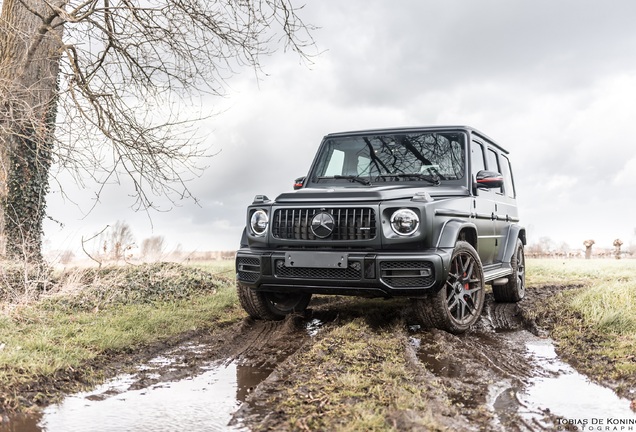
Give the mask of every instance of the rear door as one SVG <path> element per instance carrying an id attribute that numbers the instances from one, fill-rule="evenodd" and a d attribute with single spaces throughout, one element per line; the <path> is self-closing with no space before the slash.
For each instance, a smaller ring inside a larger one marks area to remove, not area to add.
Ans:
<path id="1" fill-rule="evenodd" d="M 493 263 L 496 256 L 494 224 L 494 212 L 495 204 L 493 191 L 486 189 L 472 189 L 476 192 L 472 199 L 471 215 L 477 228 L 478 233 L 478 252 L 483 264 L 485 265 Z M 471 144 L 471 167 L 472 181 L 474 185 L 477 172 L 486 169 L 486 147 L 482 141 L 473 140 Z"/>
<path id="2" fill-rule="evenodd" d="M 509 228 L 512 223 L 518 221 L 516 201 L 516 195 L 510 162 L 504 152 L 497 148 L 493 147 L 488 149 L 487 158 L 488 169 L 502 174 L 504 180 L 504 184 L 501 188 L 493 189 L 493 197 L 494 205 L 493 212 L 494 216 L 495 262 L 501 262 Z"/>

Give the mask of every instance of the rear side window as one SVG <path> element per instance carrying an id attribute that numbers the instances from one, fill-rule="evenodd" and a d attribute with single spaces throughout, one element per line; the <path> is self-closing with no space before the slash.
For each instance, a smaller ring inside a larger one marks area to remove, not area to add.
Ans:
<path id="1" fill-rule="evenodd" d="M 509 159 L 502 154 L 501 159 L 502 174 L 504 178 L 504 186 L 505 192 L 508 197 L 514 198 L 516 197 L 516 193 L 514 185 L 514 180 L 512 175 L 512 171 Z"/>
<path id="2" fill-rule="evenodd" d="M 471 157 L 472 171 L 471 171 L 474 177 L 479 171 L 485 170 L 484 154 L 482 144 L 473 141 L 471 148 Z"/>
<path id="3" fill-rule="evenodd" d="M 497 154 L 494 150 L 490 149 L 488 149 L 487 154 L 487 168 L 490 172 L 491 171 L 499 173 L 502 173 L 499 162 Z M 502 188 L 498 188 L 500 189 L 492 189 L 494 190 L 501 193 L 502 191 L 503 193 Z"/>
<path id="4" fill-rule="evenodd" d="M 489 172 L 490 171 L 497 172 L 501 173 L 501 171 L 499 165 L 498 158 L 496 152 L 489 148 L 487 154 L 487 158 L 488 164 L 487 164 Z"/>

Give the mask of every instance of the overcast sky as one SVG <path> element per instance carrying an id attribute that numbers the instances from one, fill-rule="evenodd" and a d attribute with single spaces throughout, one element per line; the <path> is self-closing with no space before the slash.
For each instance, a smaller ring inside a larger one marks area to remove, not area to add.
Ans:
<path id="1" fill-rule="evenodd" d="M 595 238 L 597 245 L 609 247 L 615 238 L 636 243 L 636 150 L 633 126 L 636 122 L 636 4 L 633 0 L 597 1 L 514 0 L 442 1 L 321 0 L 307 4 L 300 14 L 305 21 L 321 28 L 312 33 L 321 52 L 308 67 L 293 53 L 281 51 L 263 61 L 264 72 L 257 83 L 254 72 L 247 70 L 229 81 L 228 98 L 208 100 L 209 108 L 222 112 L 200 126 L 208 147 L 218 154 L 207 162 L 208 171 L 189 185 L 200 203 L 185 201 L 168 213 L 134 213 L 125 186 L 108 186 L 96 208 L 86 215 L 92 204 L 87 191 L 73 192 L 80 209 L 53 192 L 49 198 L 49 215 L 64 225 L 48 221 L 45 230 L 48 249 L 78 249 L 82 235 L 87 238 L 120 219 L 129 223 L 139 244 L 149 235 L 162 235 L 170 249 L 181 243 L 184 250 L 236 250 L 245 219 L 245 208 L 257 193 L 273 197 L 292 188 L 294 178 L 305 175 L 322 136 L 330 132 L 381 127 L 467 124 L 483 131 L 511 152 L 521 214 L 532 244 L 544 236 L 579 249 L 586 238 Z"/>

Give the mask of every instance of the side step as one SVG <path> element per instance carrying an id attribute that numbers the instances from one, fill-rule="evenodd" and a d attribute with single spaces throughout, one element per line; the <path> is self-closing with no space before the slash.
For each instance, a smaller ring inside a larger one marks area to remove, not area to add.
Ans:
<path id="1" fill-rule="evenodd" d="M 491 283 L 493 286 L 506 285 L 509 281 L 510 280 L 506 277 L 501 277 L 503 278 L 498 278 L 493 280 Z"/>
<path id="2" fill-rule="evenodd" d="M 489 284 L 498 285 L 503 285 L 508 283 L 508 277 L 514 273 L 510 264 L 511 263 L 500 263 L 484 267 L 484 282 Z"/>

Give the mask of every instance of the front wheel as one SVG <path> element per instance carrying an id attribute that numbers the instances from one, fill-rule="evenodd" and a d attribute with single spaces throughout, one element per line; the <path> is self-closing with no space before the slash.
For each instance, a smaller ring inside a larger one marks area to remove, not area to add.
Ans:
<path id="1" fill-rule="evenodd" d="M 240 303 L 244 310 L 253 318 L 267 320 L 278 320 L 282 319 L 287 315 L 294 312 L 301 312 L 306 309 L 311 299 L 311 294 L 297 293 L 285 293 L 263 292 L 254 290 L 239 283 L 237 286 L 237 291 Z"/>
<path id="2" fill-rule="evenodd" d="M 463 241 L 458 241 L 452 254 L 449 272 L 445 283 L 441 288 L 421 299 L 416 299 L 416 310 L 421 320 L 424 324 L 454 333 L 463 333 L 479 319 L 483 308 L 485 295 L 484 279 L 482 263 L 477 253 L 470 243 Z"/>

